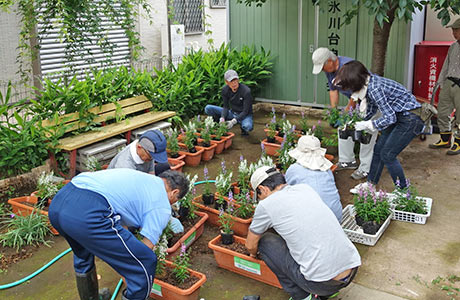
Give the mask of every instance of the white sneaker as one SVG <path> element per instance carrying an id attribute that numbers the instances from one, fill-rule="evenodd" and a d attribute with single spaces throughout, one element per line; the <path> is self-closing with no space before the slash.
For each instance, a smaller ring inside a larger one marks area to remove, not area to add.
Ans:
<path id="1" fill-rule="evenodd" d="M 354 188 L 350 189 L 350 193 L 354 194 L 358 194 L 358 191 L 361 189 L 367 189 L 374 188 L 374 185 L 372 183 L 368 182 L 363 182 L 365 183 L 361 183 L 355 186 Z"/>
<path id="2" fill-rule="evenodd" d="M 368 172 L 363 171 L 363 170 L 358 169 L 354 171 L 351 175 L 352 178 L 356 180 L 359 180 L 364 179 L 368 176 Z"/>

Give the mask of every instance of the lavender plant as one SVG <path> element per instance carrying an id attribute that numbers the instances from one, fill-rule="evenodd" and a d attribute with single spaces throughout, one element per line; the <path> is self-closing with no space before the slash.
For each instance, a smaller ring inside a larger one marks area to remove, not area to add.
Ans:
<path id="1" fill-rule="evenodd" d="M 309 128 L 308 124 L 307 119 L 304 112 L 302 110 L 301 115 L 300 124 L 300 128 L 303 134 L 306 134 L 308 132 Z"/>
<path id="2" fill-rule="evenodd" d="M 208 168 L 205 166 L 203 170 L 204 176 L 204 181 L 205 181 L 204 185 L 203 194 L 206 195 L 211 195 L 210 187 L 209 178 Z"/>
<path id="3" fill-rule="evenodd" d="M 373 221 L 378 224 L 383 223 L 388 217 L 391 213 L 387 195 L 384 191 L 380 190 L 378 192 L 372 187 L 370 188 L 359 188 L 358 193 L 354 197 L 354 205 L 356 214 L 365 222 L 369 221 Z"/>
<path id="4" fill-rule="evenodd" d="M 195 212 L 196 210 L 195 206 L 192 202 L 196 194 L 195 183 L 197 181 L 198 175 L 195 174 L 191 179 L 189 174 L 186 176 L 189 181 L 189 190 L 187 194 L 181 199 L 178 201 L 180 205 L 180 209 L 184 210 L 188 213 L 186 213 L 186 217 L 190 219 L 194 219 L 196 216 Z"/>
<path id="5" fill-rule="evenodd" d="M 241 155 L 240 156 L 240 162 L 238 168 L 238 180 L 237 178 L 238 186 L 242 189 L 248 189 L 249 185 L 250 177 L 249 173 L 250 171 L 247 160 Z"/>
<path id="6" fill-rule="evenodd" d="M 165 229 L 160 237 L 159 241 L 154 249 L 154 251 L 157 257 L 156 274 L 162 276 L 160 275 L 164 274 L 166 263 L 165 264 L 165 259 L 167 254 L 168 244 L 168 238 Z"/>
<path id="7" fill-rule="evenodd" d="M 221 231 L 222 233 L 229 234 L 233 233 L 232 228 L 234 224 L 234 219 L 233 221 L 232 214 L 234 213 L 234 209 L 232 204 L 234 199 L 229 197 L 229 205 L 228 205 L 226 210 L 225 210 L 221 207 L 219 211 L 219 218 L 218 223 L 219 221 Z"/>
<path id="8" fill-rule="evenodd" d="M 411 185 L 410 180 L 406 178 L 406 187 L 402 188 L 399 179 L 396 182 L 396 194 L 395 192 L 396 198 L 391 200 L 393 205 L 394 205 L 396 210 L 415 213 L 420 214 L 427 214 L 427 207 L 425 201 L 418 197 L 418 193 L 414 185 Z"/>
<path id="9" fill-rule="evenodd" d="M 170 129 L 166 131 L 167 149 L 170 151 L 171 157 L 177 157 L 178 155 L 179 150 L 178 137 L 178 133 L 176 129 Z"/>
<path id="10" fill-rule="evenodd" d="M 189 255 L 186 250 L 186 245 L 182 243 L 180 254 L 175 257 L 174 262 L 173 273 L 175 277 L 175 278 L 179 283 L 183 283 L 185 280 L 189 278 L 190 274 L 189 270 L 190 264 L 189 259 L 190 261 Z"/>

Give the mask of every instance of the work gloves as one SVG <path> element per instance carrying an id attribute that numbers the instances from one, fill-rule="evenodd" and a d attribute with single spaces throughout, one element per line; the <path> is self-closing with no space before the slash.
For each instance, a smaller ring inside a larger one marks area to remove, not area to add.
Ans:
<path id="1" fill-rule="evenodd" d="M 369 121 L 360 121 L 355 123 L 355 129 L 356 131 L 360 131 L 365 130 L 371 132 L 373 132 L 377 129 L 375 129 L 371 120 L 367 120 Z"/>
<path id="2" fill-rule="evenodd" d="M 184 231 L 184 228 L 180 221 L 176 218 L 171 216 L 169 221 L 170 227 L 174 234 L 180 233 Z"/>
<path id="3" fill-rule="evenodd" d="M 221 117 L 219 120 L 219 123 L 225 122 L 225 118 Z"/>
<path id="4" fill-rule="evenodd" d="M 237 124 L 237 121 L 234 117 L 233 119 L 227 122 L 227 129 L 231 129 L 233 126 Z"/>

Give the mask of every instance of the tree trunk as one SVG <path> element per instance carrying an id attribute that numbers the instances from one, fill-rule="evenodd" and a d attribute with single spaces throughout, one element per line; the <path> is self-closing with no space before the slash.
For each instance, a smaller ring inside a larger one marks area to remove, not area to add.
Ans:
<path id="1" fill-rule="evenodd" d="M 395 17 L 395 12 L 396 6 L 387 11 L 389 22 L 384 22 L 383 29 L 376 20 L 374 20 L 373 39 L 373 50 L 372 57 L 371 72 L 378 75 L 383 76 L 384 74 L 386 55 L 390 31 Z"/>

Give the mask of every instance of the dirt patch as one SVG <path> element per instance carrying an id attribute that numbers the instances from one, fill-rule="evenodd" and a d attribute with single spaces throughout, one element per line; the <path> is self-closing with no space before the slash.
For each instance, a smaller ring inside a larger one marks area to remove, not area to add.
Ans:
<path id="1" fill-rule="evenodd" d="M 184 234 L 188 232 L 195 224 L 197 224 L 200 219 L 198 216 L 197 218 L 196 218 L 192 220 L 191 219 L 181 220 L 181 224 L 183 225 L 184 229 L 184 231 L 180 233 L 176 234 L 174 234 L 174 236 L 168 240 L 168 247 L 171 247 L 182 238 Z"/>
<path id="2" fill-rule="evenodd" d="M 177 280 L 174 274 L 171 269 L 165 268 L 165 273 L 167 273 L 159 277 L 156 274 L 156 278 L 160 280 L 170 284 L 181 289 L 185 290 L 189 288 L 195 284 L 199 279 L 195 277 L 191 276 L 190 276 L 183 281 L 185 282 L 179 283 Z"/>
<path id="3" fill-rule="evenodd" d="M 239 253 L 242 254 L 249 256 L 250 254 L 245 246 L 242 244 L 234 242 L 235 243 L 233 243 L 229 245 L 225 245 L 221 243 L 219 246 Z"/>

